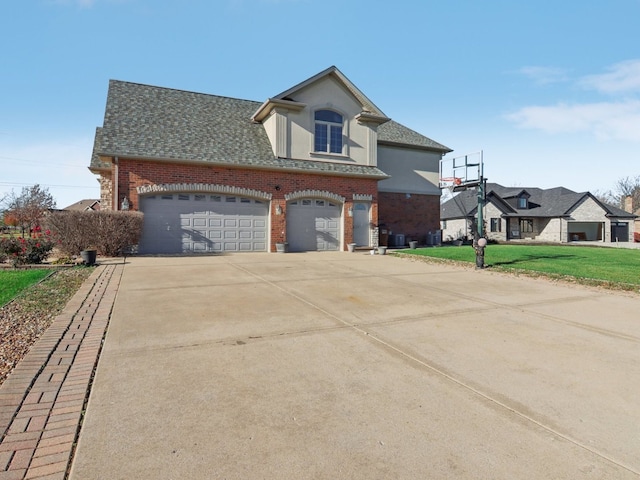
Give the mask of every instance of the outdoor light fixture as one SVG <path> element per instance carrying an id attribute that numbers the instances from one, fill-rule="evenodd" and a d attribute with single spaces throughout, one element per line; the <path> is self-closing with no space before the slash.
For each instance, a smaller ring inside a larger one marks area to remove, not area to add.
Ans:
<path id="1" fill-rule="evenodd" d="M 349 207 L 348 211 L 348 215 L 349 217 L 353 217 L 353 207 Z"/>
<path id="2" fill-rule="evenodd" d="M 128 200 L 125 196 L 121 204 L 121 210 L 129 210 L 130 205 Z"/>
<path id="3" fill-rule="evenodd" d="M 282 215 L 282 207 L 280 205 L 276 205 L 275 212 L 276 210 L 276 215 Z"/>

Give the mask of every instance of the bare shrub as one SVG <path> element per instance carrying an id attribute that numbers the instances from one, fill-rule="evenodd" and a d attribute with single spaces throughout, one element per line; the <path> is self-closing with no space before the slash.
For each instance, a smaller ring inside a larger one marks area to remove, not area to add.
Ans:
<path id="1" fill-rule="evenodd" d="M 69 255 L 77 256 L 82 251 L 88 249 L 96 249 L 99 254 L 107 256 L 117 256 L 127 249 L 137 244 L 142 232 L 143 214 L 139 212 L 123 211 L 87 211 L 83 212 L 59 211 L 48 214 L 47 223 L 48 227 L 54 234 L 60 250 Z"/>
<path id="2" fill-rule="evenodd" d="M 116 256 L 133 246 L 138 244 L 142 232 L 143 222 L 143 215 L 141 212 L 125 211 L 99 211 L 96 216 L 96 230 L 100 233 L 95 240 L 96 246 L 99 254 L 107 256 Z"/>

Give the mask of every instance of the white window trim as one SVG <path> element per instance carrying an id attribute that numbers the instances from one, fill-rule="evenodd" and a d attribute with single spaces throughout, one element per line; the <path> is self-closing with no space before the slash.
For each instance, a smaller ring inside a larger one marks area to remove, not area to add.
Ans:
<path id="1" fill-rule="evenodd" d="M 349 159 L 349 117 L 342 111 L 332 106 L 324 105 L 322 106 L 318 106 L 310 110 L 311 131 L 310 146 L 310 156 L 326 159 L 334 159 L 342 161 Z M 315 117 L 316 111 L 326 110 L 334 112 L 342 116 L 343 120 L 342 127 L 342 153 L 338 153 L 315 151 L 315 126 L 317 122 L 329 125 L 337 125 L 330 122 L 318 121 L 316 122 Z"/>

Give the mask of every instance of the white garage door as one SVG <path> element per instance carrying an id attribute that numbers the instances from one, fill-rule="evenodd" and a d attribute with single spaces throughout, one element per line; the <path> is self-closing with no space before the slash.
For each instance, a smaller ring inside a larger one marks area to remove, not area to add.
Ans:
<path id="1" fill-rule="evenodd" d="M 340 245 L 341 206 L 329 200 L 308 198 L 289 202 L 287 208 L 287 239 L 290 251 L 315 251 L 338 250 Z"/>
<path id="2" fill-rule="evenodd" d="M 144 227 L 139 249 L 141 253 L 197 253 L 243 251 L 267 251 L 267 226 L 268 202 L 239 196 L 211 194 L 177 193 L 142 197 L 140 202 L 144 217 Z"/>

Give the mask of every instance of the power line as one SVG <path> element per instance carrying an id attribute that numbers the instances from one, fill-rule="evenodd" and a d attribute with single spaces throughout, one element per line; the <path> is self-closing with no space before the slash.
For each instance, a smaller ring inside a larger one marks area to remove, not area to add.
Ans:
<path id="1" fill-rule="evenodd" d="M 87 189 L 92 188 L 96 188 L 96 186 L 91 186 L 69 185 L 62 185 L 46 184 L 36 183 L 39 185 L 44 187 L 65 188 L 85 188 Z M 33 186 L 37 184 L 31 183 L 16 183 L 4 182 L 0 182 L 0 186 Z"/>
<path id="2" fill-rule="evenodd" d="M 22 159 L 13 157 L 0 156 L 0 159 L 16 161 L 18 162 L 42 166 L 44 162 L 40 161 Z M 66 164 L 50 163 L 46 163 L 47 166 L 69 167 L 74 168 L 82 168 L 88 165 L 76 165 Z"/>

